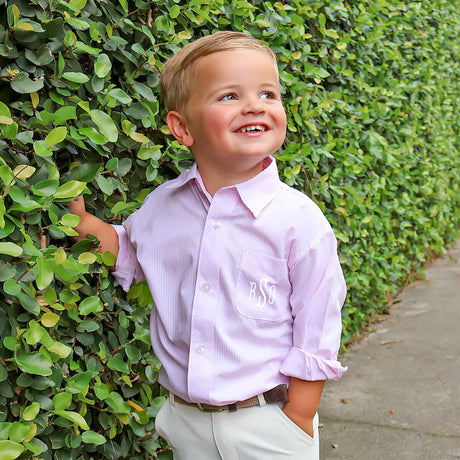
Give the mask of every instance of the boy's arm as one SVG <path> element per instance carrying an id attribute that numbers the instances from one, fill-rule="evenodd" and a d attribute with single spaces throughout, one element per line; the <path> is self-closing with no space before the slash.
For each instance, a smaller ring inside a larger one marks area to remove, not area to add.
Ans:
<path id="1" fill-rule="evenodd" d="M 91 234 L 97 237 L 100 242 L 99 251 L 104 252 L 109 251 L 118 257 L 119 247 L 118 236 L 113 226 L 103 221 L 86 211 L 84 200 L 82 195 L 69 203 L 69 205 L 72 214 L 79 216 L 81 219 L 80 223 L 74 229 L 80 234 L 74 238 L 78 241 L 86 238 L 86 234 Z"/>
<path id="2" fill-rule="evenodd" d="M 288 391 L 288 401 L 283 408 L 283 412 L 297 425 L 310 436 L 314 437 L 313 418 L 317 412 L 321 396 L 325 381 L 305 381 L 291 376 Z"/>

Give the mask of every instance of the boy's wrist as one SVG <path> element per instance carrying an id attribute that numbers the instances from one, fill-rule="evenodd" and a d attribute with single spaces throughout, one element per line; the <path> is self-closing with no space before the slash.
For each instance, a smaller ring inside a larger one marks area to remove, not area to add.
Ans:
<path id="1" fill-rule="evenodd" d="M 293 406 L 288 403 L 282 409 L 284 413 L 287 417 L 313 439 L 314 435 L 314 431 L 313 420 L 315 414 L 311 415 L 312 414 L 303 414 L 298 412 Z"/>

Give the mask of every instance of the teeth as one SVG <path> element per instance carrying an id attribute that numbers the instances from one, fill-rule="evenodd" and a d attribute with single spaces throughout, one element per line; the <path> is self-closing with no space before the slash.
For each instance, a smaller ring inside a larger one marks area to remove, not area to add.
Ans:
<path id="1" fill-rule="evenodd" d="M 248 126 L 241 128 L 240 132 L 243 133 L 250 132 L 254 132 L 265 131 L 265 127 L 261 125 L 251 125 L 253 126 Z"/>

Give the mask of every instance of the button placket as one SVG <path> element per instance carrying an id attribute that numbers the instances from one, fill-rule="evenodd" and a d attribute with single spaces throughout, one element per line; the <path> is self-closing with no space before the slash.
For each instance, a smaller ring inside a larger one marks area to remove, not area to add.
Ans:
<path id="1" fill-rule="evenodd" d="M 218 195 L 213 197 L 203 231 L 199 256 L 191 322 L 191 336 L 189 360 L 188 383 L 189 397 L 193 399 L 208 397 L 211 383 L 209 377 L 212 373 L 215 352 L 214 347 L 214 340 L 216 315 L 211 313 L 216 309 L 218 303 L 220 267 L 222 257 L 224 253 L 227 234 L 226 229 L 220 217 L 228 208 L 228 200 Z M 204 375 L 208 376 L 205 386 L 203 380 Z"/>

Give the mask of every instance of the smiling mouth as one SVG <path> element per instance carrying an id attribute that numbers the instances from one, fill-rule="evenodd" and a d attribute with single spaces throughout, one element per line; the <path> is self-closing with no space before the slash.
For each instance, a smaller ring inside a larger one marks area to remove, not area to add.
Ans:
<path id="1" fill-rule="evenodd" d="M 266 129 L 266 127 L 262 125 L 249 125 L 244 127 L 243 127 L 236 132 L 241 133 L 251 133 L 264 132 Z"/>

